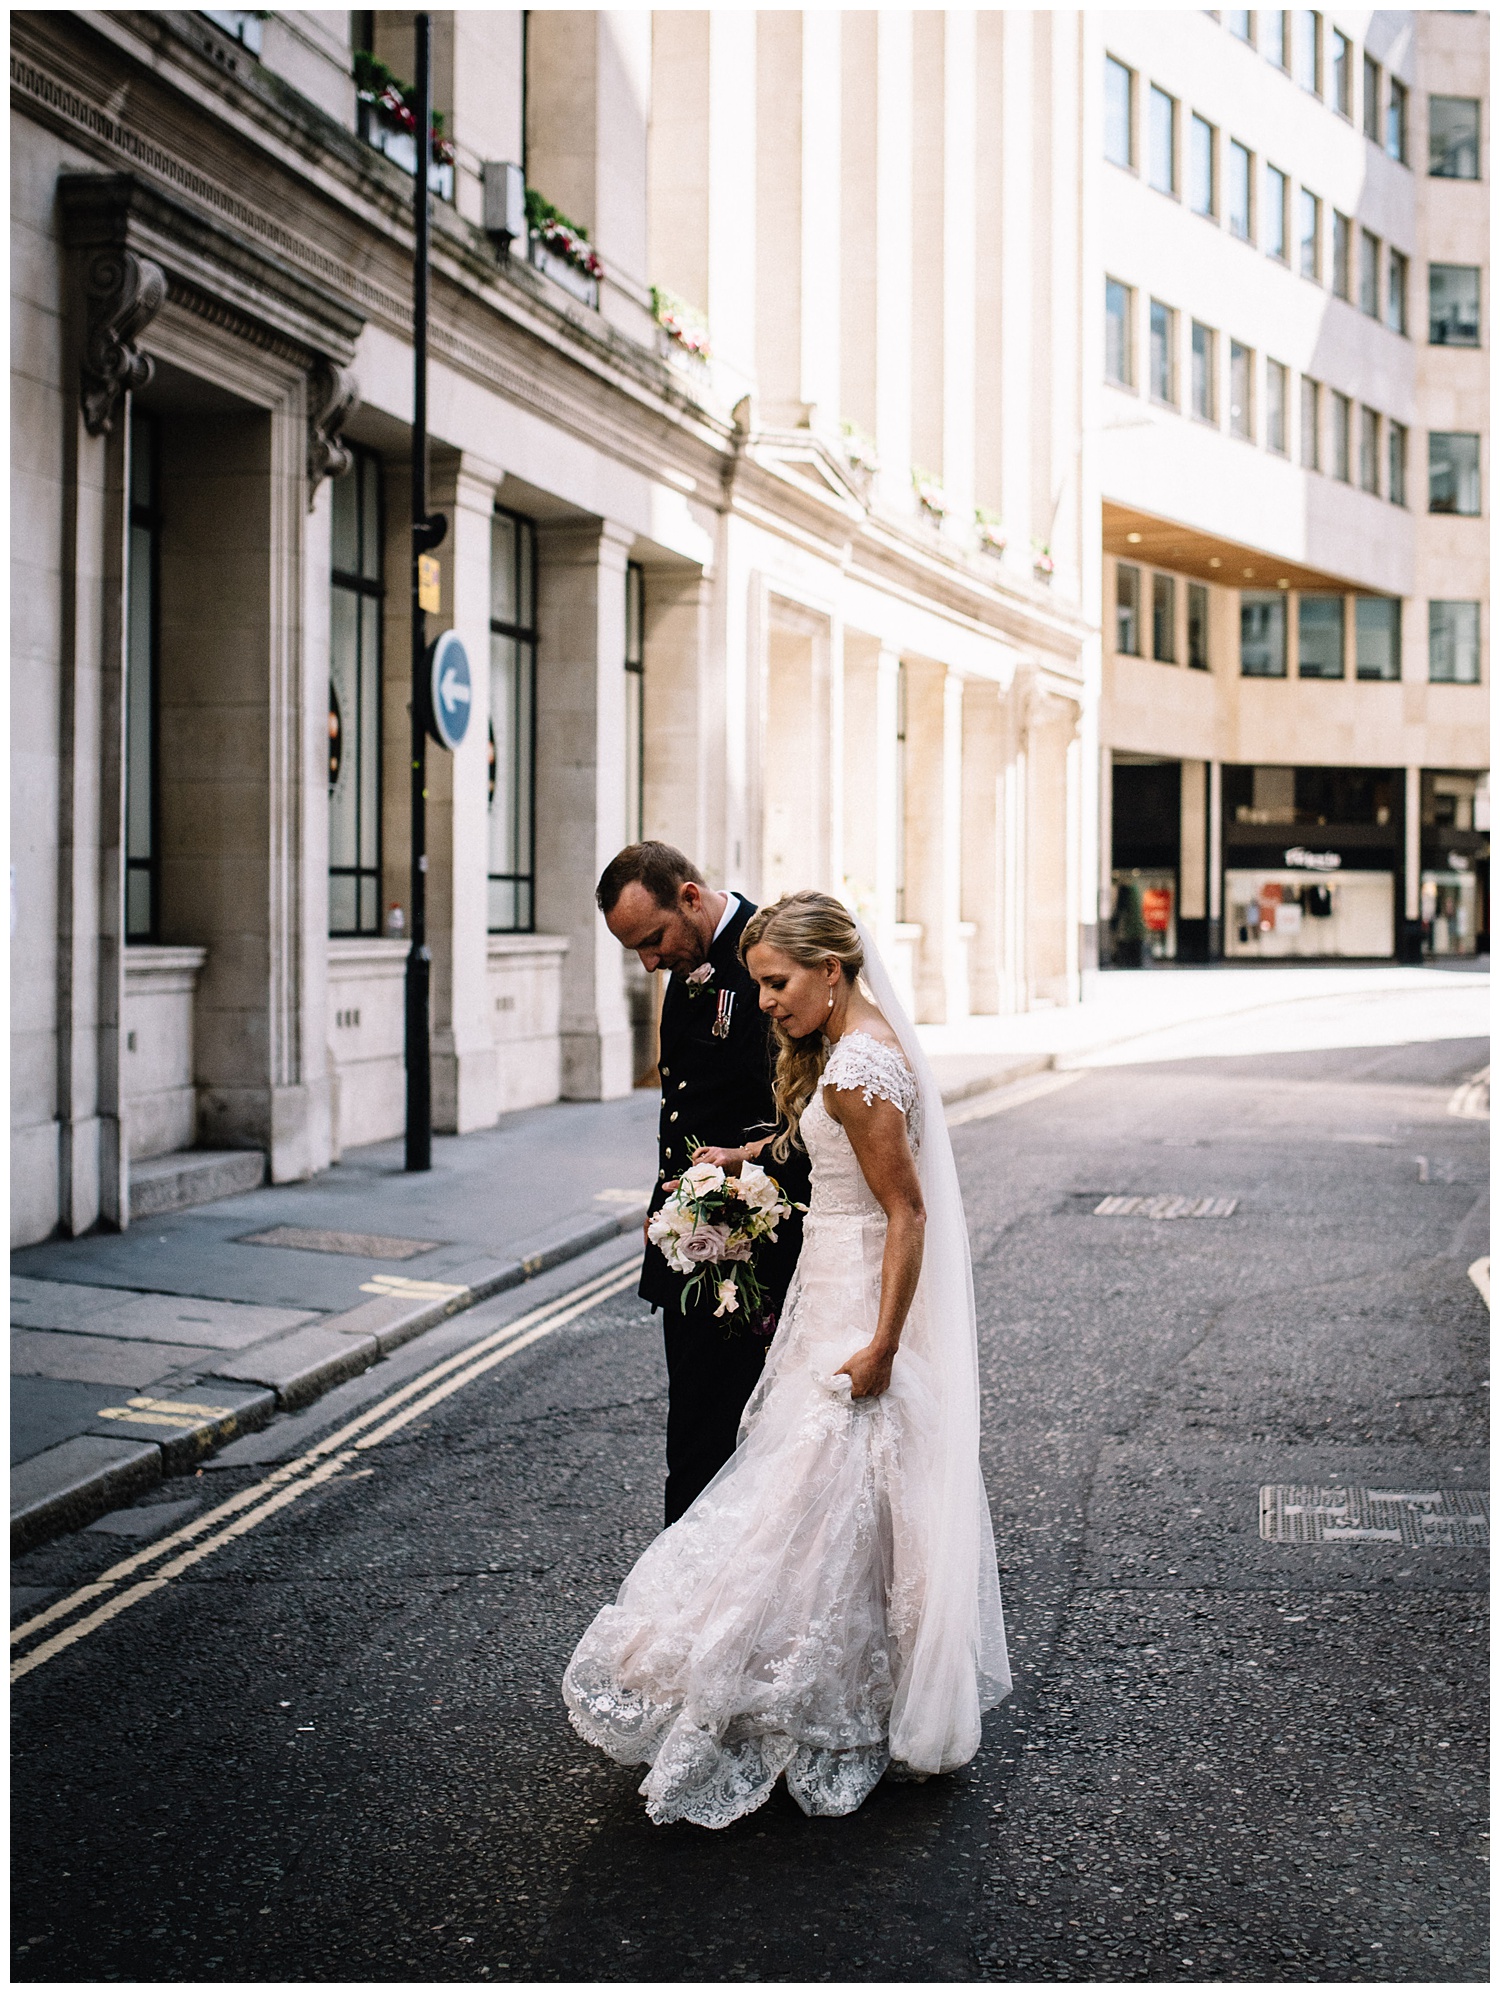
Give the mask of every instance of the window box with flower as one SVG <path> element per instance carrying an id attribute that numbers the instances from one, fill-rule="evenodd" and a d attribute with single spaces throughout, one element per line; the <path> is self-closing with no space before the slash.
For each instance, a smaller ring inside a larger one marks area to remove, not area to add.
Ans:
<path id="1" fill-rule="evenodd" d="M 1046 584 L 1050 584 L 1056 564 L 1048 546 L 1040 542 L 1034 540 L 1032 544 L 1033 551 L 1032 556 L 1033 571 L 1036 578 Z"/>
<path id="2" fill-rule="evenodd" d="M 1004 553 L 1008 544 L 1008 532 L 999 514 L 985 508 L 980 507 L 975 510 L 975 525 L 976 537 L 981 548 L 985 551 L 998 556 Z"/>
<path id="3" fill-rule="evenodd" d="M 653 314 L 662 334 L 661 346 L 665 357 L 705 365 L 711 357 L 708 323 L 705 315 L 670 291 L 654 286 L 651 291 Z"/>
<path id="4" fill-rule="evenodd" d="M 914 468 L 912 472 L 912 484 L 921 509 L 928 518 L 939 524 L 945 519 L 950 509 L 950 502 L 940 482 L 929 472 Z"/>
<path id="5" fill-rule="evenodd" d="M 870 475 L 878 473 L 880 466 L 877 447 L 874 438 L 851 421 L 846 420 L 841 423 L 841 433 L 845 457 L 852 469 Z"/>
<path id="6" fill-rule="evenodd" d="M 418 121 L 409 101 L 413 87 L 399 80 L 384 62 L 365 49 L 355 53 L 354 68 L 361 136 L 402 170 L 415 176 L 417 169 Z M 431 191 L 445 200 L 453 200 L 455 147 L 445 132 L 443 114 L 434 111 L 429 138 L 428 184 Z"/>
<path id="7" fill-rule="evenodd" d="M 587 230 L 561 213 L 533 188 L 526 188 L 526 215 L 528 227 L 528 257 L 533 266 L 579 301 L 594 309 L 598 309 L 599 283 L 604 273 L 602 262 L 588 241 Z"/>

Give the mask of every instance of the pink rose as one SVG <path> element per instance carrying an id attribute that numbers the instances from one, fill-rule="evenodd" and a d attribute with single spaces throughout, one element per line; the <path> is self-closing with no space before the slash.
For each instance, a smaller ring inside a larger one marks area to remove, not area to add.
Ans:
<path id="1" fill-rule="evenodd" d="M 700 1224 L 685 1238 L 679 1242 L 678 1251 L 681 1257 L 695 1264 L 719 1262 L 725 1259 L 730 1227 L 722 1224 Z"/>
<path id="2" fill-rule="evenodd" d="M 741 1262 L 749 1262 L 753 1256 L 753 1248 L 751 1240 L 741 1232 L 735 1232 L 726 1243 L 723 1256 L 726 1261 Z"/>

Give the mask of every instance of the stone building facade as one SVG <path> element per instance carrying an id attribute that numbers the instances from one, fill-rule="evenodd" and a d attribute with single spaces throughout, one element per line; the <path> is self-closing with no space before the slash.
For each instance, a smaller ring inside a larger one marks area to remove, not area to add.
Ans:
<path id="1" fill-rule="evenodd" d="M 436 1125 L 464 1133 L 529 1103 L 621 1095 L 651 1066 L 651 1001 L 594 912 L 594 877 L 628 835 L 662 835 L 696 854 L 711 879 L 762 897 L 805 883 L 838 890 L 870 917 L 929 1022 L 1073 999 L 1096 945 L 1100 555 L 1097 318 L 1082 308 L 1099 163 L 1085 132 L 1098 61 L 1073 14 L 467 12 L 436 15 L 431 366 L 431 500 L 447 521 L 430 635 L 453 628 L 478 666 L 466 744 L 429 754 L 428 887 Z M 182 1199 L 205 1150 L 295 1180 L 402 1126 L 402 936 L 393 930 L 409 902 L 411 199 L 419 149 L 401 85 L 413 73 L 411 14 L 48 11 L 12 15 L 13 445 L 13 1237 L 127 1224 L 142 1184 Z M 518 168 L 531 219 L 512 233 Z"/>
<path id="2" fill-rule="evenodd" d="M 1100 180 L 1089 287 L 1105 333 L 1100 441 L 1104 616 L 1101 904 L 1106 959 L 1439 959 L 1489 950 L 1488 542 L 1488 15 L 1481 11 L 1190 12 L 1091 15 Z"/>

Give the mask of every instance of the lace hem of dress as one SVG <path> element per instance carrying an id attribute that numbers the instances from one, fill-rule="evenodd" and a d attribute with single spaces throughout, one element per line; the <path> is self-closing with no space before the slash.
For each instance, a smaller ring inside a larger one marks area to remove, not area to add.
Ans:
<path id="1" fill-rule="evenodd" d="M 842 1091 L 862 1091 L 866 1106 L 872 1105 L 876 1094 L 908 1114 L 917 1096 L 917 1083 L 901 1052 L 861 1030 L 848 1032 L 838 1041 L 823 1070 L 820 1085 Z"/>
<path id="2" fill-rule="evenodd" d="M 856 1811 L 887 1772 L 899 1778 L 904 1769 L 893 1764 L 885 1741 L 843 1749 L 818 1748 L 775 1730 L 722 1738 L 681 1714 L 656 1745 L 647 1776 L 639 1788 L 649 1818 L 659 1826 L 683 1821 L 710 1829 L 724 1829 L 763 1806 L 784 1774 L 789 1794 L 808 1817 L 844 1817 Z M 568 1708 L 573 1727 L 584 1739 L 622 1762 L 632 1762 L 625 1738 L 585 1702 Z"/>

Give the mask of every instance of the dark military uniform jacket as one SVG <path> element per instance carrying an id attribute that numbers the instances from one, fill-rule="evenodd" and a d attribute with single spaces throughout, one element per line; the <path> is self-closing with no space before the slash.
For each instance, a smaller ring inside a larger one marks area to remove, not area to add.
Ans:
<path id="1" fill-rule="evenodd" d="M 777 1118 L 771 1087 L 775 1050 L 769 1022 L 759 1010 L 757 987 L 739 958 L 739 940 L 754 907 L 743 899 L 708 953 L 713 977 L 697 988 L 677 973 L 669 978 L 661 1015 L 659 1067 L 662 1091 L 658 1177 L 650 1207 L 653 1213 L 664 1200 L 663 1183 L 678 1178 L 690 1164 L 692 1143 L 735 1148 L 774 1132 Z M 795 1267 L 801 1240 L 801 1217 L 796 1212 L 778 1228 L 778 1243 L 757 1255 L 757 1266 L 771 1306 L 778 1311 Z M 647 1244 L 639 1293 L 651 1305 L 678 1311 L 685 1278 L 672 1270 L 657 1247 Z M 807 1202 L 811 1173 L 805 1152 L 794 1146 L 783 1164 L 764 1151 L 759 1160 L 792 1200 Z"/>

